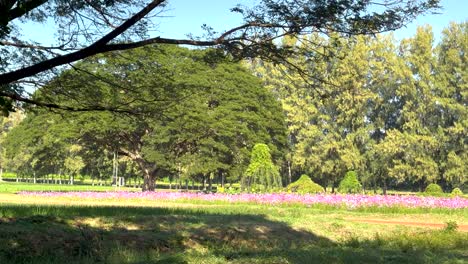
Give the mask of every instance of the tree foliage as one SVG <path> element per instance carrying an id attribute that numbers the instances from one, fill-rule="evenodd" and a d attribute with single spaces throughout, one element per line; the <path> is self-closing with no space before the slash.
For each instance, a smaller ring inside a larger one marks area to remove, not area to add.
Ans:
<path id="1" fill-rule="evenodd" d="M 358 193 L 362 191 L 362 186 L 355 171 L 349 171 L 340 182 L 338 189 L 339 193 Z"/>
<path id="2" fill-rule="evenodd" d="M 285 142 L 283 116 L 279 105 L 269 93 L 261 86 L 260 82 L 240 65 L 222 57 L 216 60 L 206 54 L 211 51 L 197 51 L 171 46 L 158 46 L 113 53 L 87 59 L 79 65 L 80 69 L 67 71 L 36 93 L 35 97 L 73 107 L 79 104 L 91 106 L 97 104 L 112 108 L 123 105 L 129 105 L 140 112 L 138 116 L 113 112 L 50 112 L 38 109 L 28 113 L 28 118 L 16 129 L 9 134 L 9 154 L 15 157 L 26 157 L 23 149 L 36 159 L 41 159 L 37 164 L 53 168 L 72 164 L 71 159 L 76 163 L 78 158 L 69 151 L 70 146 L 79 145 L 83 147 L 79 156 L 87 160 L 88 168 L 100 170 L 101 164 L 109 162 L 109 154 L 116 152 L 121 156 L 126 156 L 137 166 L 144 177 L 144 190 L 152 190 L 157 177 L 179 175 L 186 178 L 224 173 L 235 175 L 238 170 L 245 170 L 254 142 L 263 141 L 270 142 L 272 153 L 280 161 Z M 135 90 L 115 89 L 129 83 L 139 88 Z"/>
<path id="3" fill-rule="evenodd" d="M 305 35 L 314 32 L 324 34 L 337 32 L 349 35 L 360 34 L 373 34 L 402 27 L 418 15 L 439 9 L 438 0 L 412 0 L 380 1 L 352 0 L 325 1 L 305 0 L 298 1 L 282 0 L 260 0 L 256 6 L 250 7 L 238 5 L 230 10 L 243 16 L 243 23 L 236 27 L 218 31 L 206 25 L 206 38 L 176 39 L 150 36 L 149 32 L 153 31 L 160 22 L 160 15 L 171 1 L 167 0 L 156 0 L 136 1 L 128 0 L 94 1 L 82 0 L 74 1 L 52 0 L 7 0 L 0 2 L 0 94 L 0 105 L 6 110 L 10 110 L 15 100 L 47 107 L 72 110 L 90 109 L 90 105 L 71 109 L 55 103 L 28 98 L 24 93 L 24 87 L 31 84 L 41 86 L 53 76 L 61 71 L 60 67 L 95 55 L 111 51 L 131 49 L 147 45 L 159 44 L 188 45 L 219 48 L 237 58 L 259 57 L 279 62 L 284 61 L 293 51 L 289 46 L 275 46 L 275 40 L 286 35 Z M 55 43 L 43 43 L 39 40 L 30 40 L 20 36 L 25 35 L 25 23 L 52 23 L 57 30 Z M 92 109 L 103 110 L 108 109 L 96 104 Z M 314 47 L 321 47 L 321 42 L 310 43 Z"/>
<path id="4" fill-rule="evenodd" d="M 414 36 L 397 43 L 391 35 L 379 35 L 374 38 L 363 36 L 348 38 L 342 35 L 327 37 L 312 34 L 304 39 L 300 37 L 285 39 L 283 45 L 307 48 L 309 42 L 320 42 L 328 48 L 318 49 L 306 56 L 290 56 L 291 64 L 301 65 L 301 71 L 305 71 L 310 78 L 305 80 L 282 65 L 276 65 L 260 60 L 254 60 L 248 63 L 255 73 L 281 102 L 286 115 L 292 170 L 297 176 L 306 171 L 315 180 L 325 186 L 337 187 L 338 183 L 347 171 L 354 170 L 359 174 L 366 188 L 383 188 L 384 193 L 389 185 L 423 191 L 430 182 L 438 182 L 448 189 L 466 184 L 467 130 L 468 111 L 466 105 L 466 70 L 467 22 L 458 24 L 452 23 L 443 32 L 441 43 L 435 45 L 431 27 L 420 27 Z M 334 55 L 325 60 L 316 60 L 315 53 Z"/>
<path id="5" fill-rule="evenodd" d="M 438 184 L 432 183 L 428 185 L 425 190 L 425 193 L 433 195 L 438 195 L 443 193 L 443 191 L 441 187 Z"/>
<path id="6" fill-rule="evenodd" d="M 242 181 L 244 188 L 250 191 L 252 188 L 257 189 L 261 188 L 266 191 L 282 187 L 282 180 L 277 166 L 274 165 L 270 151 L 268 145 L 262 143 L 258 143 L 253 147 L 250 161 Z"/>

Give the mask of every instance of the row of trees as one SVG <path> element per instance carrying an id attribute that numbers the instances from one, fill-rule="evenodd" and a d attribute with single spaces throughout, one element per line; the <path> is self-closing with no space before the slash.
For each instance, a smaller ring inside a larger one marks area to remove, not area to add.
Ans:
<path id="1" fill-rule="evenodd" d="M 348 170 L 356 170 L 367 188 L 386 188 L 396 186 L 422 190 L 428 183 L 437 182 L 449 189 L 463 186 L 467 183 L 468 165 L 467 137 L 468 121 L 467 95 L 468 23 L 452 23 L 443 31 L 440 43 L 434 46 L 434 36 L 429 26 L 419 28 L 414 36 L 397 43 L 391 35 L 381 35 L 375 38 L 362 36 L 349 39 L 335 35 L 328 38 L 315 34 L 305 38 L 287 38 L 282 44 L 306 49 L 309 42 L 322 42 L 327 48 L 316 50 L 307 55 L 290 58 L 290 64 L 301 65 L 300 74 L 290 72 L 285 66 L 266 63 L 260 60 L 251 61 L 249 65 L 257 76 L 261 77 L 268 88 L 282 103 L 288 127 L 288 136 L 291 153 L 287 155 L 287 164 L 291 164 L 292 175 L 299 175 L 304 172 L 309 174 L 322 185 L 335 187 Z M 313 57 L 318 53 L 329 59 L 319 60 Z"/>
<path id="2" fill-rule="evenodd" d="M 441 41 L 436 47 L 430 27 L 420 27 L 415 36 L 397 43 L 390 34 L 374 37 L 361 36 L 350 38 L 335 34 L 326 37 L 320 34 L 282 40 L 287 50 L 302 50 L 290 56 L 284 66 L 256 59 L 244 63 L 260 80 L 223 53 L 215 50 L 190 50 L 173 46 L 153 46 L 122 52 L 115 52 L 89 58 L 79 63 L 36 92 L 34 99 L 74 109 L 92 109 L 98 106 L 114 110 L 109 112 L 95 111 L 72 112 L 31 108 L 24 122 L 8 133 L 4 146 L 8 169 L 20 172 L 44 175 L 63 172 L 71 175 L 83 173 L 102 178 L 111 175 L 113 153 L 123 157 L 121 172 L 129 177 L 144 176 L 144 190 L 153 190 L 155 178 L 169 176 L 179 179 L 205 181 L 214 178 L 232 182 L 241 181 L 248 189 L 253 185 L 276 187 L 289 183 L 303 173 L 307 173 L 317 182 L 334 190 L 347 171 L 356 170 L 366 188 L 403 187 L 422 190 L 428 183 L 438 182 L 448 189 L 464 186 L 467 180 L 467 92 L 466 77 L 467 23 L 452 24 L 443 32 Z M 249 164 L 253 146 L 261 141 L 268 145 L 259 145 Z M 275 164 L 270 163 L 269 149 Z"/>

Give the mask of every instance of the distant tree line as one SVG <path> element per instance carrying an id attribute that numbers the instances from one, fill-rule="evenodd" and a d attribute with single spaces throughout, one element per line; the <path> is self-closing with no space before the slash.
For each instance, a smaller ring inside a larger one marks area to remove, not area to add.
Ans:
<path id="1" fill-rule="evenodd" d="M 397 43 L 391 35 L 381 35 L 376 37 L 362 36 L 347 39 L 335 34 L 330 37 L 314 34 L 304 38 L 285 38 L 282 45 L 307 49 L 308 42 L 323 42 L 327 48 L 312 51 L 309 55 L 289 58 L 292 64 L 301 65 L 299 72 L 307 75 L 291 73 L 284 65 L 275 65 L 258 60 L 250 61 L 249 66 L 263 80 L 264 84 L 282 103 L 288 127 L 288 140 L 290 151 L 285 158 L 294 179 L 305 172 L 324 186 L 336 187 L 347 171 L 356 171 L 367 188 L 403 188 L 422 191 L 430 183 L 438 183 L 448 190 L 457 187 L 466 188 L 468 169 L 468 85 L 467 54 L 468 46 L 468 22 L 458 24 L 453 23 L 443 30 L 440 42 L 436 45 L 430 26 L 419 27 L 414 36 Z M 318 60 L 314 58 L 316 53 L 325 54 L 328 59 Z"/>

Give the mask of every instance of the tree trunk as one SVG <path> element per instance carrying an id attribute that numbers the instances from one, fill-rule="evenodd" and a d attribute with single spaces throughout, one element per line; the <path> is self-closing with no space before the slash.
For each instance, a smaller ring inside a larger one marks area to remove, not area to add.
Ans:
<path id="1" fill-rule="evenodd" d="M 146 192 L 147 191 L 154 191 L 154 179 L 152 175 L 148 173 L 145 173 L 143 176 L 143 182 L 142 191 Z"/>
<path id="2" fill-rule="evenodd" d="M 377 194 L 377 186 L 375 174 L 373 178 L 372 176 L 373 180 L 373 182 L 372 180 L 374 194 Z"/>
<path id="3" fill-rule="evenodd" d="M 202 189 L 204 191 L 206 191 L 206 178 L 207 177 L 203 176 Z"/>
<path id="4" fill-rule="evenodd" d="M 211 177 L 208 177 L 209 192 L 211 193 L 212 191 L 212 181 Z"/>
<path id="5" fill-rule="evenodd" d="M 383 182 L 383 195 L 387 195 L 387 188 L 386 179 L 384 179 Z"/>
<path id="6" fill-rule="evenodd" d="M 291 163 L 288 159 L 287 164 L 288 162 L 288 181 L 289 179 L 288 185 L 291 184 L 292 180 L 291 166 L 290 162 Z"/>
<path id="7" fill-rule="evenodd" d="M 155 174 L 146 169 L 147 170 L 144 170 L 142 191 L 154 191 L 155 189 Z"/>

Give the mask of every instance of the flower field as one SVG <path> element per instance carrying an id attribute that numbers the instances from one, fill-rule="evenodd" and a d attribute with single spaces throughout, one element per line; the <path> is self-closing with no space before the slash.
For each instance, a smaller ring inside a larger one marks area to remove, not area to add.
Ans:
<path id="1" fill-rule="evenodd" d="M 428 197 L 407 195 L 403 196 L 365 195 L 334 195 L 330 194 L 302 195 L 288 193 L 266 194 L 209 194 L 186 192 L 134 192 L 116 191 L 114 192 L 20 192 L 19 194 L 25 196 L 56 197 L 82 198 L 89 199 L 137 199 L 160 200 L 191 200 L 214 201 L 222 201 L 236 203 L 240 203 L 245 202 L 250 203 L 269 204 L 273 205 L 280 204 L 298 204 L 311 205 L 320 204 L 334 206 L 344 206 L 348 208 L 375 207 L 395 207 L 418 208 L 432 208 L 461 209 L 468 208 L 468 199 L 457 197 L 448 198 L 438 197 Z"/>

